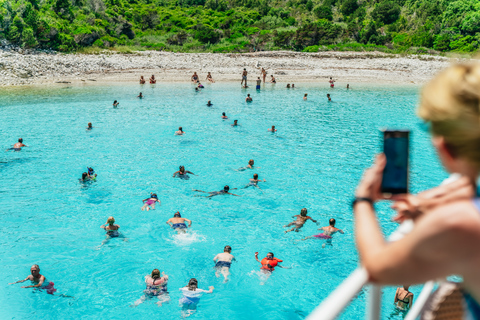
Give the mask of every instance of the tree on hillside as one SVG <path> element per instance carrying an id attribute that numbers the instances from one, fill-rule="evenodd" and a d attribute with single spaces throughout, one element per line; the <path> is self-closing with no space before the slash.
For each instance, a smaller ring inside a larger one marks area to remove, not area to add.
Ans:
<path id="1" fill-rule="evenodd" d="M 399 5 L 392 1 L 386 1 L 378 4 L 377 4 L 372 12 L 372 17 L 377 21 L 381 22 L 385 24 L 390 24 L 394 22 L 399 19 L 401 9 Z"/>

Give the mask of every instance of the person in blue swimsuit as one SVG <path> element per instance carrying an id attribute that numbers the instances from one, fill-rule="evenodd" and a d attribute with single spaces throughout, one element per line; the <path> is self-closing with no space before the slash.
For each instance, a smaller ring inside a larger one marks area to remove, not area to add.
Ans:
<path id="1" fill-rule="evenodd" d="M 213 260 L 215 263 L 216 275 L 217 279 L 220 275 L 221 272 L 224 277 L 224 282 L 228 282 L 228 277 L 230 274 L 229 269 L 230 271 L 231 263 L 234 261 L 236 261 L 234 256 L 231 254 L 232 248 L 228 245 L 224 247 L 224 252 L 216 255 Z"/>
<path id="2" fill-rule="evenodd" d="M 177 233 L 186 233 L 187 227 L 188 228 L 191 227 L 192 221 L 188 219 L 184 218 L 181 217 L 181 214 L 177 211 L 174 215 L 174 217 L 169 219 L 166 223 L 172 227 Z M 188 224 L 188 227 L 187 226 L 185 222 L 189 223 Z"/>
<path id="3" fill-rule="evenodd" d="M 403 217 L 414 220 L 414 225 L 411 231 L 395 242 L 387 242 L 379 225 L 375 210 L 374 203 L 383 199 L 380 189 L 386 160 L 384 155 L 379 155 L 374 165 L 366 171 L 355 192 L 355 199 L 352 204 L 355 217 L 355 235 L 361 263 L 368 273 L 370 282 L 382 285 L 401 283 L 421 283 L 434 279 L 444 279 L 453 274 L 462 278 L 462 283 L 457 285 L 464 298 L 464 316 L 456 319 L 480 319 L 480 251 L 478 247 L 480 240 L 480 195 L 477 190 L 480 173 L 480 94 L 480 63 L 455 64 L 439 74 L 423 88 L 417 113 L 423 121 L 429 125 L 433 145 L 445 169 L 460 176 L 454 181 L 448 181 L 440 186 L 417 195 L 396 195 L 395 209 L 402 207 Z"/>

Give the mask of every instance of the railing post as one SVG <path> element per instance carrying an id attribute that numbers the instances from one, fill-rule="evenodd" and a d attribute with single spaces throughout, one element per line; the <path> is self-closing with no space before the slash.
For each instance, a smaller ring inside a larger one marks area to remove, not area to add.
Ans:
<path id="1" fill-rule="evenodd" d="M 381 306 L 381 287 L 377 285 L 371 285 L 368 297 L 367 316 L 367 320 L 379 320 L 380 318 Z"/>

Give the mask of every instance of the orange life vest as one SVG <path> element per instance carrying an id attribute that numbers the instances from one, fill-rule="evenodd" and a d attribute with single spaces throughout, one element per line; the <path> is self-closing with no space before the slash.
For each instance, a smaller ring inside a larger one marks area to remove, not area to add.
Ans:
<path id="1" fill-rule="evenodd" d="M 262 266 L 261 269 L 267 270 L 272 272 L 279 262 L 283 262 L 284 261 L 276 258 L 270 259 L 265 258 L 261 261 Z"/>

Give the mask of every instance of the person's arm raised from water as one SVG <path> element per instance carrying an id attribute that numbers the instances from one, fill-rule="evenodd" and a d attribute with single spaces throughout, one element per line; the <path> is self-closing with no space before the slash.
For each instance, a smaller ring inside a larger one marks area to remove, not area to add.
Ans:
<path id="1" fill-rule="evenodd" d="M 168 219 L 170 220 L 167 220 L 166 224 L 168 224 L 171 228 L 173 225 L 174 224 L 170 221 L 173 219 Z"/>
<path id="2" fill-rule="evenodd" d="M 195 175 L 193 172 L 189 171 L 185 171 L 185 173 L 189 173 L 190 174 Z"/>

